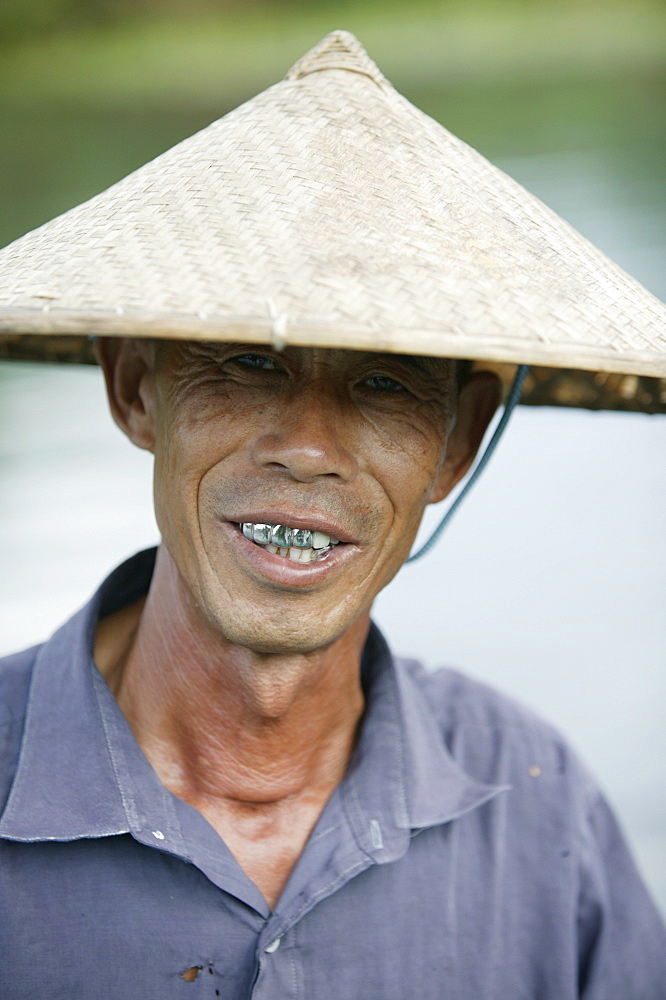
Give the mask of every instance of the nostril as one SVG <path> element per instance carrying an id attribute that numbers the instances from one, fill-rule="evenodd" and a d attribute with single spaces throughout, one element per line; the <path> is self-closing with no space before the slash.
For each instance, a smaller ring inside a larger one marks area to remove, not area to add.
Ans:
<path id="1" fill-rule="evenodd" d="M 351 453 L 334 441 L 329 442 L 326 446 L 313 443 L 311 439 L 299 440 L 286 432 L 282 434 L 270 434 L 259 439 L 254 446 L 253 455 L 255 463 L 263 469 L 287 475 L 300 482 L 311 482 L 323 477 L 332 478 L 347 482 L 354 478 L 357 470 L 357 463 Z"/>
<path id="2" fill-rule="evenodd" d="M 282 463 L 276 462 L 269 462 L 264 464 L 264 467 L 269 470 L 278 472 L 285 471 L 290 471 L 287 465 Z"/>

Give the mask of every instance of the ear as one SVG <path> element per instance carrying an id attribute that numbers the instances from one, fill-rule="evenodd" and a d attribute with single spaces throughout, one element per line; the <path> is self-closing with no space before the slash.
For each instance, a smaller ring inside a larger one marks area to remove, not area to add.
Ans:
<path id="1" fill-rule="evenodd" d="M 153 452 L 156 438 L 154 367 L 155 346 L 153 342 L 131 338 L 107 338 L 99 338 L 95 344 L 95 354 L 104 374 L 111 413 L 116 423 L 132 442 L 140 448 Z"/>
<path id="2" fill-rule="evenodd" d="M 488 426 L 502 398 L 502 382 L 494 372 L 479 371 L 472 374 L 459 392 L 456 423 L 447 441 L 445 457 L 442 466 L 431 491 L 428 503 L 435 503 L 444 498 L 467 473 L 473 462 Z"/>

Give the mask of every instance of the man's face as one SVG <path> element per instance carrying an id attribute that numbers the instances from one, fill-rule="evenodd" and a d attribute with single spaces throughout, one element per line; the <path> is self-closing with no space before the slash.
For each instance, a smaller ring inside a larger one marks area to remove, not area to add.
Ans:
<path id="1" fill-rule="evenodd" d="M 260 346 L 187 343 L 161 344 L 154 353 L 149 399 L 154 429 L 156 515 L 163 539 L 200 614 L 232 642 L 263 652 L 306 652 L 330 644 L 368 611 L 376 594 L 391 580 L 408 555 L 426 504 L 439 499 L 451 486 L 442 482 L 442 463 L 454 417 L 455 388 L 450 361 L 338 350 L 290 348 L 279 354 Z M 244 536 L 241 524 L 277 524 L 319 532 L 339 542 L 305 562 L 269 549 Z"/>

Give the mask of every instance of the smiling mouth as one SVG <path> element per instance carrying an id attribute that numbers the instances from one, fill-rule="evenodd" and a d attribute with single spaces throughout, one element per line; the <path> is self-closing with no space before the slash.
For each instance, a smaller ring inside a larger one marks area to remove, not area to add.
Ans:
<path id="1" fill-rule="evenodd" d="M 282 524 L 244 522 L 238 525 L 244 536 L 270 553 L 287 558 L 293 562 L 306 563 L 324 560 L 340 541 L 321 531 L 290 527 Z"/>

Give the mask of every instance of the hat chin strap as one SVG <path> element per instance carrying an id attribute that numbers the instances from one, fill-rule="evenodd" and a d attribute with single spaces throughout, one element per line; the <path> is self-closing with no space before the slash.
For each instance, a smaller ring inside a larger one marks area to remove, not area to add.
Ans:
<path id="1" fill-rule="evenodd" d="M 418 550 L 410 555 L 405 563 L 410 563 L 426 555 L 435 544 L 451 520 L 455 512 L 480 476 L 497 446 L 509 421 L 511 415 L 520 398 L 525 378 L 528 371 L 528 365 L 519 365 L 504 407 L 502 416 L 489 442 L 464 486 L 428 539 Z"/>

